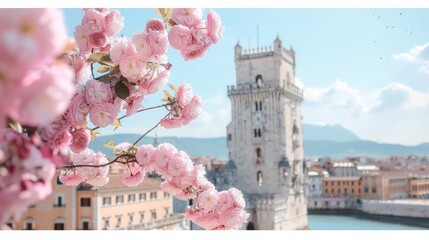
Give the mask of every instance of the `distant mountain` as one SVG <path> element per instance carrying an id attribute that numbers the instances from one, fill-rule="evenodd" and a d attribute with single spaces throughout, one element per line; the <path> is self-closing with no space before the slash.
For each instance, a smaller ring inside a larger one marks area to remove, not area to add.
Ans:
<path id="1" fill-rule="evenodd" d="M 329 156 L 334 157 L 357 156 L 385 157 L 395 155 L 429 155 L 429 143 L 424 143 L 419 145 L 413 146 L 406 146 L 398 144 L 392 144 L 378 143 L 370 141 L 350 141 L 344 142 L 322 141 L 314 141 L 308 140 L 304 142 L 304 152 L 306 157 L 316 157 Z"/>
<path id="2" fill-rule="evenodd" d="M 334 157 L 357 156 L 385 157 L 393 155 L 429 155 L 429 143 L 426 143 L 414 146 L 406 146 L 398 144 L 388 144 L 378 143 L 370 141 L 360 140 L 355 134 L 339 125 L 329 126 L 319 126 L 304 124 L 304 155 L 307 157 L 320 157 L 329 156 Z M 204 156 L 209 156 L 224 160 L 228 160 L 228 152 L 225 137 L 213 138 L 190 138 L 168 137 L 162 137 L 158 138 L 159 143 L 167 142 L 174 145 L 180 150 L 186 151 L 191 157 Z M 132 142 L 140 136 L 133 134 L 118 134 L 116 135 L 98 137 L 98 140 L 92 140 L 89 147 L 96 151 L 100 151 L 110 156 L 114 153 L 110 149 L 103 147 L 104 143 L 113 139 L 116 143 L 127 142 Z M 155 141 L 153 137 L 146 137 L 141 140 L 140 144 L 151 144 Z"/>
<path id="3" fill-rule="evenodd" d="M 327 125 L 323 126 L 307 124 L 303 124 L 303 134 L 304 140 L 315 140 L 319 141 L 321 140 L 338 142 L 353 141 L 357 141 L 361 139 L 353 133 L 340 125 Z"/>
<path id="4" fill-rule="evenodd" d="M 201 156 L 208 156 L 215 157 L 222 160 L 227 160 L 228 152 L 226 144 L 226 137 L 212 138 L 190 138 L 168 137 L 159 137 L 158 139 L 159 143 L 170 143 L 174 145 L 177 149 L 185 151 L 192 157 Z M 104 143 L 110 140 L 114 140 L 116 144 L 123 142 L 132 142 L 139 138 L 140 135 L 134 134 L 118 134 L 114 135 L 110 135 L 97 137 L 97 140 L 91 140 L 89 147 L 95 151 L 100 151 L 104 153 L 109 156 L 113 154 L 112 150 L 104 147 Z M 153 144 L 155 138 L 151 137 L 145 137 L 139 142 L 141 145 L 146 144 Z"/>

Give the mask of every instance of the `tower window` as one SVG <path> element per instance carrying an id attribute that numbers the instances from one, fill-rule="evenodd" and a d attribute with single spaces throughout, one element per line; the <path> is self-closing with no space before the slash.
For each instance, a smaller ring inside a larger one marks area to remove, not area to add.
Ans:
<path id="1" fill-rule="evenodd" d="M 258 89 L 261 85 L 263 80 L 262 75 L 257 75 L 256 78 L 256 82 Z"/>
<path id="2" fill-rule="evenodd" d="M 262 101 L 259 101 L 259 111 L 262 111 Z"/>
<path id="3" fill-rule="evenodd" d="M 258 129 L 258 137 L 261 137 L 261 129 Z"/>
<path id="4" fill-rule="evenodd" d="M 261 148 L 258 147 L 256 150 L 256 154 L 258 158 L 261 157 Z"/>
<path id="5" fill-rule="evenodd" d="M 257 129 L 254 129 L 254 136 L 256 139 L 257 135 Z"/>
<path id="6" fill-rule="evenodd" d="M 258 106 L 258 102 L 256 100 L 255 105 L 255 111 L 257 112 L 259 110 Z"/>
<path id="7" fill-rule="evenodd" d="M 257 181 L 259 186 L 262 186 L 263 181 L 262 177 L 263 177 L 262 171 L 258 171 L 257 174 Z"/>

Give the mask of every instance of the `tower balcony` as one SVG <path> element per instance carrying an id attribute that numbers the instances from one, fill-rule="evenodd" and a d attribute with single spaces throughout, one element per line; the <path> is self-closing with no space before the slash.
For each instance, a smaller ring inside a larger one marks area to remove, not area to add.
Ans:
<path id="1" fill-rule="evenodd" d="M 257 93 L 272 92 L 281 92 L 289 94 L 301 100 L 303 99 L 303 90 L 294 84 L 290 83 L 285 86 L 280 86 L 277 81 L 265 81 L 259 84 L 255 83 L 247 83 L 227 86 L 227 92 L 228 96 L 240 95 L 244 95 Z"/>

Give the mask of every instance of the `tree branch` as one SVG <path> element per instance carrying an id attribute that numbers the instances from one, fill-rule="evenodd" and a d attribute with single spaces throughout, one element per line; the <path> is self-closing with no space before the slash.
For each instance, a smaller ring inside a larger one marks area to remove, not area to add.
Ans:
<path id="1" fill-rule="evenodd" d="M 127 153 L 125 153 L 115 157 L 115 159 L 110 162 L 104 164 L 96 165 L 83 164 L 77 165 L 68 165 L 58 168 L 61 169 L 73 168 L 82 167 L 95 167 L 93 168 L 104 167 L 110 165 L 116 162 L 126 164 L 124 163 L 130 162 L 134 162 L 137 160 L 133 160 L 124 162 L 117 161 L 123 157 L 135 158 L 135 156 L 131 154 Z"/>

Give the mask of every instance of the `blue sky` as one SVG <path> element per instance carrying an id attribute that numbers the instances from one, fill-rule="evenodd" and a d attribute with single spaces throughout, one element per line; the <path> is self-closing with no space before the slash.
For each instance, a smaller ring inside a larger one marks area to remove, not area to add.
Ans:
<path id="1" fill-rule="evenodd" d="M 185 82 L 192 84 L 194 92 L 203 97 L 204 113 L 199 120 L 186 127 L 175 130 L 168 130 L 160 128 L 156 131 L 160 136 L 173 136 L 210 137 L 225 136 L 226 132 L 225 128 L 230 120 L 230 102 L 226 95 L 226 86 L 235 84 L 234 47 L 238 40 L 244 48 L 254 48 L 257 44 L 257 26 L 259 30 L 259 46 L 270 46 L 277 35 L 281 38 L 285 47 L 293 46 L 296 53 L 296 76 L 304 89 L 303 118 L 305 123 L 322 124 L 340 124 L 352 131 L 362 138 L 380 142 L 411 145 L 429 141 L 429 128 L 427 123 L 429 118 L 429 39 L 429 32 L 425 23 L 429 22 L 429 9 L 216 9 L 221 17 L 225 28 L 224 37 L 220 42 L 209 49 L 204 58 L 194 61 L 184 61 L 176 50 L 170 48 L 168 54 L 169 60 L 173 65 L 170 81 L 176 85 Z M 125 27 L 122 34 L 128 36 L 143 31 L 147 20 L 157 16 L 153 9 L 120 9 L 125 19 Z M 162 110 L 135 115 L 123 122 L 124 127 L 115 131 L 138 133 L 143 132 L 155 124 L 163 114 Z M 80 22 L 83 13 L 78 9 L 66 9 L 65 13 L 69 36 L 73 33 L 74 26 Z M 153 106 L 159 103 L 160 95 L 152 95 L 145 99 L 144 106 Z M 112 127 L 102 130 L 103 135 L 114 133 Z M 204 9 L 205 16 L 209 9 Z"/>

